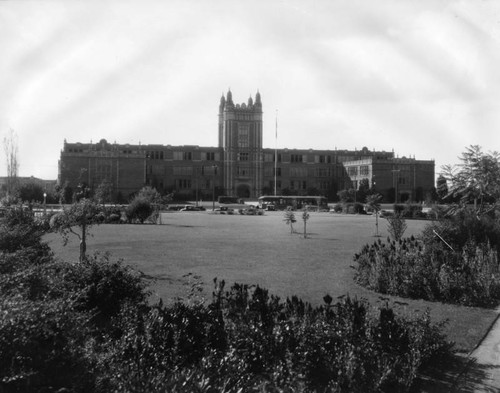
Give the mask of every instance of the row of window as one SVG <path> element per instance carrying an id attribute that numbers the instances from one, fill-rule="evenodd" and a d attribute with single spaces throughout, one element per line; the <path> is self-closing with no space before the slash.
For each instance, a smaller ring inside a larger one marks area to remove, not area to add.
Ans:
<path id="1" fill-rule="evenodd" d="M 350 166 L 347 168 L 347 172 L 349 176 L 357 176 L 358 174 L 362 176 L 366 176 L 369 175 L 369 166 L 367 165 L 364 165 L 360 166 Z"/>
<path id="2" fill-rule="evenodd" d="M 309 184 L 305 181 L 290 181 L 288 185 L 290 190 L 306 190 Z M 320 182 L 316 183 L 317 188 L 320 190 L 328 190 L 332 187 L 330 182 L 322 181 L 324 182 Z M 284 187 L 282 187 L 283 184 L 281 180 L 277 180 L 276 183 L 276 187 L 279 191 L 280 190 Z M 269 188 L 274 189 L 275 183 L 274 181 L 269 181 Z"/>
<path id="3" fill-rule="evenodd" d="M 273 162 L 277 159 L 277 162 L 283 162 L 300 163 L 313 162 L 308 159 L 310 158 L 308 154 L 298 154 L 280 153 L 276 154 L 270 153 L 265 153 L 264 157 L 264 161 L 269 162 Z M 335 157 L 330 155 L 322 155 L 314 154 L 314 163 L 319 163 L 330 164 L 335 161 Z"/>
<path id="4" fill-rule="evenodd" d="M 288 173 L 290 177 L 307 177 L 309 174 L 309 169 L 305 167 L 290 167 Z M 330 168 L 314 168 L 314 173 L 315 177 L 330 177 L 334 175 L 334 171 Z M 275 172 L 278 177 L 282 176 L 282 168 L 280 167 L 275 168 L 271 167 L 264 167 L 264 176 L 275 176 Z"/>

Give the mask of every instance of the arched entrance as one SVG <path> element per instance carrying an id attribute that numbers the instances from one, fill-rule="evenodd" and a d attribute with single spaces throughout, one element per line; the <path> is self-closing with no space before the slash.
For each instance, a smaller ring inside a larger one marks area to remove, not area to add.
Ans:
<path id="1" fill-rule="evenodd" d="M 237 186 L 237 196 L 240 198 L 249 198 L 250 196 L 250 188 L 248 185 L 244 184 L 241 184 Z"/>

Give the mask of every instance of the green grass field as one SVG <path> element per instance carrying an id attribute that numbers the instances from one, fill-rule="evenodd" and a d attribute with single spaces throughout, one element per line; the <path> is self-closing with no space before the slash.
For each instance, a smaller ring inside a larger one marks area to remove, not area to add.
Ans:
<path id="1" fill-rule="evenodd" d="M 356 285 L 353 280 L 353 255 L 365 244 L 375 241 L 375 216 L 340 215 L 327 213 L 311 213 L 307 225 L 308 239 L 301 237 L 303 229 L 300 211 L 296 215 L 298 221 L 294 226 L 297 233 L 291 234 L 289 227 L 283 222 L 283 212 L 269 212 L 262 216 L 219 215 L 208 212 L 178 212 L 162 214 L 162 225 L 102 225 L 91 228 L 93 235 L 88 242 L 88 251 L 110 252 L 114 258 L 121 259 L 155 280 L 151 282 L 153 300 L 161 298 L 167 303 L 177 297 L 185 297 L 187 289 L 185 275 L 191 273 L 200 276 L 204 284 L 204 295 L 210 299 L 214 277 L 225 280 L 228 286 L 235 282 L 261 285 L 282 298 L 294 295 L 314 304 L 320 304 L 324 295 L 328 293 L 334 298 L 346 294 L 366 299 L 374 304 L 383 301 L 382 296 Z M 384 296 L 402 313 L 422 312 L 429 307 L 433 320 L 449 319 L 446 331 L 449 339 L 455 342 L 459 350 L 467 352 L 473 349 L 485 334 L 496 317 L 494 310 L 457 306 Z M 59 235 L 51 234 L 46 238 L 58 257 L 75 262 L 78 258 L 78 244 L 75 237 L 65 248 Z M 425 221 L 409 220 L 405 236 L 418 235 L 425 225 Z M 379 230 L 384 239 L 388 235 L 386 220 L 379 219 Z"/>

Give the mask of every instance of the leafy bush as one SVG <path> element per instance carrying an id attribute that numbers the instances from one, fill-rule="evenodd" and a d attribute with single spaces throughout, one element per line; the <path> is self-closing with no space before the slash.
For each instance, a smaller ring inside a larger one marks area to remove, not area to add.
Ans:
<path id="1" fill-rule="evenodd" d="M 230 290 L 224 292 L 222 283 L 214 293 L 213 302 L 206 307 L 200 304 L 189 306 L 178 303 L 166 308 L 161 304 L 151 308 L 125 310 L 119 321 L 121 337 L 107 342 L 108 353 L 101 357 L 100 369 L 106 370 L 104 384 L 112 390 L 161 392 L 166 391 L 238 391 L 242 390 L 287 391 L 385 392 L 408 391 L 420 370 L 451 350 L 441 334 L 441 326 L 430 324 L 428 313 L 411 319 L 396 316 L 388 306 L 376 310 L 369 307 L 367 303 L 346 297 L 336 304 L 313 308 L 295 297 L 283 302 L 260 287 L 235 284 Z"/>
<path id="2" fill-rule="evenodd" d="M 132 222 L 136 220 L 143 224 L 154 212 L 153 206 L 149 200 L 140 197 L 136 197 L 128 206 L 126 210 L 126 215 L 129 221 Z"/>
<path id="3" fill-rule="evenodd" d="M 355 280 L 361 285 L 378 292 L 405 297 L 418 298 L 434 301 L 441 301 L 473 306 L 490 306 L 497 305 L 500 301 L 500 280 L 499 261 L 497 253 L 489 244 L 478 244 L 471 242 L 460 252 L 453 251 L 441 244 L 435 243 L 427 245 L 422 241 L 412 238 L 401 240 L 397 242 L 389 240 L 385 243 L 379 240 L 370 246 L 366 245 L 354 258 L 357 263 Z"/>
<path id="4" fill-rule="evenodd" d="M 0 250 L 9 253 L 26 248 L 38 247 L 39 249 L 43 249 L 48 253 L 48 248 L 42 243 L 41 238 L 44 233 L 46 228 L 44 222 L 35 220 L 32 212 L 18 205 L 7 207 L 4 215 L 0 220 Z"/>
<path id="5" fill-rule="evenodd" d="M 407 225 L 405 220 L 402 216 L 398 214 L 393 214 L 395 215 L 389 216 L 387 217 L 388 225 L 388 231 L 391 236 L 394 240 L 399 241 L 403 236 L 403 235 L 407 228 Z"/>
<path id="6" fill-rule="evenodd" d="M 36 302 L 27 301 L 14 298 L 1 298 L 0 303 L 0 388 L 1 392 L 25 392 L 58 391 L 63 388 L 73 392 L 91 392 L 95 389 L 94 367 L 85 353 L 85 344 L 88 332 L 87 325 L 87 316 L 82 313 L 76 313 L 69 302 L 63 300 Z"/>

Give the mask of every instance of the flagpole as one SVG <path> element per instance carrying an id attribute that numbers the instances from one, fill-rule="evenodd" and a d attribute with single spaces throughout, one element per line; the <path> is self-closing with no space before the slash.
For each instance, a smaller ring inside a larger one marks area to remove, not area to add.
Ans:
<path id="1" fill-rule="evenodd" d="M 278 115 L 278 111 L 276 108 L 275 127 L 275 146 L 274 173 L 274 196 L 277 196 L 277 137 L 278 123 L 277 119 Z"/>

